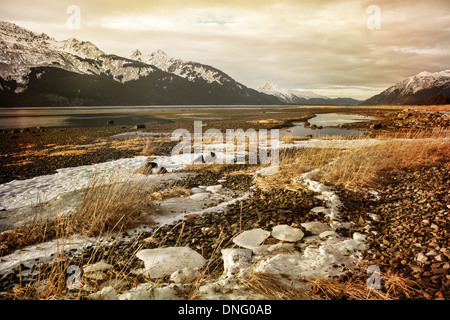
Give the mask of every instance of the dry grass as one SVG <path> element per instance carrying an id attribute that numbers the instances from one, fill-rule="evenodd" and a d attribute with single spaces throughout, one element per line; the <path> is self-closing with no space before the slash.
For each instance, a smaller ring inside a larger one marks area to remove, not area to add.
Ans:
<path id="1" fill-rule="evenodd" d="M 290 148 L 288 149 L 281 149 L 279 156 L 279 169 L 276 175 L 258 176 L 255 180 L 256 186 L 263 190 L 282 189 L 296 191 L 302 189 L 302 186 L 292 180 L 292 179 L 312 170 L 320 168 L 334 159 L 341 155 L 342 151 L 338 149 L 331 149 L 325 148 L 321 149 L 317 148 Z"/>
<path id="2" fill-rule="evenodd" d="M 305 298 L 305 293 L 298 290 L 282 282 L 278 275 L 273 274 L 269 273 L 259 272 L 251 272 L 246 279 L 240 279 L 240 281 L 245 287 L 254 292 L 264 296 L 271 300 L 299 300 Z"/>
<path id="3" fill-rule="evenodd" d="M 378 187 L 383 181 L 383 176 L 406 169 L 415 168 L 423 166 L 444 165 L 450 168 L 450 134 L 447 129 L 432 130 L 412 131 L 407 134 L 403 132 L 397 133 L 399 139 L 391 139 L 395 134 L 382 138 L 380 144 L 370 144 L 369 138 L 367 145 L 363 144 L 359 147 L 346 150 L 338 149 L 304 148 L 293 148 L 280 151 L 280 161 L 279 170 L 276 175 L 260 177 L 256 179 L 257 186 L 265 190 L 276 188 L 282 188 L 290 190 L 298 190 L 302 187 L 292 182 L 292 178 L 297 177 L 306 172 L 320 168 L 313 178 L 323 183 L 355 190 L 367 187 Z"/>
<path id="4" fill-rule="evenodd" d="M 310 281 L 312 288 L 308 295 L 314 296 L 318 295 L 328 300 L 389 300 L 410 299 L 427 298 L 430 296 L 424 291 L 425 287 L 420 281 L 402 277 L 395 273 L 388 272 L 386 275 L 381 275 L 380 279 L 382 286 L 381 290 L 369 288 L 365 282 L 359 279 L 340 281 L 335 279 L 325 278 L 314 279 Z"/>
<path id="5" fill-rule="evenodd" d="M 166 142 L 160 139 L 146 139 L 146 140 L 141 152 L 141 155 L 148 156 L 158 155 L 163 149 L 164 146 Z"/>
<path id="6" fill-rule="evenodd" d="M 157 212 L 155 202 L 171 197 L 187 196 L 191 192 L 178 182 L 173 182 L 162 189 L 155 187 L 147 181 L 145 176 L 135 175 L 120 171 L 115 171 L 108 177 L 95 174 L 88 188 L 84 192 L 84 198 L 78 210 L 69 216 L 64 216 L 54 213 L 55 218 L 49 221 L 42 219 L 40 214 L 36 211 L 36 217 L 30 227 L 11 230 L 0 234 L 0 256 L 6 255 L 15 250 L 31 245 L 40 243 L 54 239 L 64 238 L 77 233 L 92 237 L 101 236 L 109 233 L 118 232 L 144 224 L 152 224 L 151 215 Z"/>
<path id="7" fill-rule="evenodd" d="M 425 141 L 417 139 L 408 141 L 387 141 L 378 145 L 363 147 L 349 150 L 345 152 L 334 162 L 323 168 L 316 178 L 319 178 L 322 182 L 355 190 L 365 187 L 378 187 L 383 181 L 383 175 L 401 171 L 401 170 L 441 164 L 443 163 L 448 166 L 450 162 L 450 141 L 441 139 L 431 140 Z"/>
<path id="8" fill-rule="evenodd" d="M 85 195 L 79 210 L 70 217 L 71 221 L 69 228 L 69 233 L 80 233 L 89 236 L 98 236 L 108 232 L 117 232 L 129 228 L 134 227 L 145 222 L 149 223 L 147 212 L 151 212 L 152 208 L 152 200 L 150 196 L 153 191 L 153 187 L 149 185 L 145 178 L 127 178 L 133 175 L 117 171 L 106 181 L 106 177 L 95 175 Z"/>

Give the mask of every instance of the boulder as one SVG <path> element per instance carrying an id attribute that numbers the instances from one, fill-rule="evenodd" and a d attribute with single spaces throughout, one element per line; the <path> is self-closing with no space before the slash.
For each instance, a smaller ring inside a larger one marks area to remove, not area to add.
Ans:
<path id="1" fill-rule="evenodd" d="M 146 175 L 155 174 L 162 174 L 167 173 L 167 170 L 163 167 L 158 164 L 158 163 L 151 161 L 146 163 L 141 167 L 139 168 L 133 173 L 137 174 L 137 173 Z"/>

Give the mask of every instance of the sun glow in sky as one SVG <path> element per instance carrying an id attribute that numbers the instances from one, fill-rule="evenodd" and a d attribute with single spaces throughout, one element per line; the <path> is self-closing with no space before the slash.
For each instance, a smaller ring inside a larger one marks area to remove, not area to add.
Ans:
<path id="1" fill-rule="evenodd" d="M 160 49 L 170 56 L 184 60 L 195 61 L 216 67 L 245 85 L 256 89 L 269 81 L 283 88 L 309 90 L 332 97 L 342 96 L 365 99 L 410 76 L 423 71 L 434 72 L 449 69 L 450 39 L 450 0 L 411 1 L 395 0 L 346 0 L 342 1 L 320 0 L 257 1 L 165 0 L 94 1 L 80 0 L 40 0 L 1 0 L 0 5 L 0 18 L 39 33 L 43 32 L 60 41 L 73 37 L 85 41 L 90 41 L 107 53 L 129 56 L 135 48 L 144 53 L 150 53 Z M 80 29 L 69 29 L 66 23 L 69 16 L 66 8 L 76 4 L 80 9 Z M 366 22 L 374 16 L 367 10 L 370 5 L 376 5 L 379 9 L 379 29 L 370 29 Z"/>

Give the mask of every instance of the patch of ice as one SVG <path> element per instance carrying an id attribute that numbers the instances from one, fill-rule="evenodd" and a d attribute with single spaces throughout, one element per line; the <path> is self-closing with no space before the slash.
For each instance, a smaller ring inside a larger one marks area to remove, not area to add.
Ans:
<path id="1" fill-rule="evenodd" d="M 279 240 L 291 242 L 295 242 L 300 240 L 303 238 L 304 234 L 301 229 L 295 228 L 288 225 L 278 225 L 273 228 L 272 232 L 272 236 L 277 239 Z"/>
<path id="2" fill-rule="evenodd" d="M 233 242 L 239 246 L 244 248 L 251 249 L 252 249 L 259 246 L 262 242 L 269 237 L 271 233 L 260 228 L 256 229 L 254 229 L 245 231 L 233 238 Z"/>
<path id="3" fill-rule="evenodd" d="M 205 258 L 197 252 L 187 247 L 167 247 L 169 248 L 146 249 L 138 251 L 136 255 L 139 259 L 144 260 L 145 272 L 150 278 L 159 278 L 166 275 L 170 275 L 176 271 L 186 268 L 201 268 L 206 262 Z"/>

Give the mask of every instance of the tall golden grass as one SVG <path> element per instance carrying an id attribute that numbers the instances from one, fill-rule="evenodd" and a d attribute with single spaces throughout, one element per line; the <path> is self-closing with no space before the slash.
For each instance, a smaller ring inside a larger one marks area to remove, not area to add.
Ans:
<path id="1" fill-rule="evenodd" d="M 351 148 L 346 150 L 335 148 L 301 148 L 282 150 L 280 154 L 280 165 L 277 175 L 260 177 L 256 179 L 257 186 L 263 189 L 281 188 L 288 189 L 297 189 L 301 187 L 292 182 L 292 179 L 304 173 L 319 168 L 313 178 L 323 183 L 356 190 L 367 187 L 376 187 L 383 183 L 383 176 L 406 169 L 411 169 L 423 166 L 443 165 L 450 168 L 450 133 L 446 128 L 432 131 L 421 131 L 399 132 L 381 137 L 378 144 L 373 144 L 370 139 L 365 138 L 359 147 Z"/>

